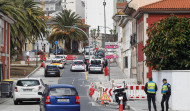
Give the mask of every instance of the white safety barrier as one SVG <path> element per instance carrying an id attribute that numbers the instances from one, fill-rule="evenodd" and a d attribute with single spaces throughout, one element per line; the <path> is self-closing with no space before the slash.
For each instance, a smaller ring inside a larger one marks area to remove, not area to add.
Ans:
<path id="1" fill-rule="evenodd" d="M 147 97 L 145 92 L 144 91 L 144 86 L 142 85 L 130 85 L 132 86 L 127 86 L 127 89 L 126 91 L 129 95 L 131 100 L 132 99 L 146 99 Z"/>

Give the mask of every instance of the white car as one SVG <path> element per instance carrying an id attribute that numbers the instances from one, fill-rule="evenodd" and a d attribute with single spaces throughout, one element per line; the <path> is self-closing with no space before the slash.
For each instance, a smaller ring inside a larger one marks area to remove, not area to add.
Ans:
<path id="1" fill-rule="evenodd" d="M 66 56 L 64 55 L 56 55 L 55 58 L 58 59 L 63 59 L 61 60 L 65 63 L 63 64 L 66 64 Z"/>
<path id="2" fill-rule="evenodd" d="M 88 67 L 89 74 L 92 72 L 98 72 L 103 73 L 103 60 L 101 59 L 90 59 L 90 63 Z"/>
<path id="3" fill-rule="evenodd" d="M 95 56 L 95 55 L 94 51 L 90 51 L 90 59 L 94 58 Z M 89 52 L 85 52 L 84 57 L 85 59 L 89 59 Z"/>
<path id="4" fill-rule="evenodd" d="M 63 59 L 52 59 L 51 65 L 54 65 L 58 66 L 58 67 L 63 69 L 65 64 L 64 63 L 62 60 Z"/>
<path id="5" fill-rule="evenodd" d="M 72 64 L 71 65 L 71 69 L 69 70 L 74 71 L 85 71 L 86 67 L 85 62 L 84 64 L 83 60 L 74 60 Z"/>
<path id="6" fill-rule="evenodd" d="M 41 97 L 42 96 L 38 95 L 38 92 L 43 92 L 45 88 L 45 84 L 43 83 L 42 79 L 38 78 L 21 78 L 23 79 L 19 79 L 14 86 L 13 95 L 13 100 L 15 105 L 18 105 L 19 102 L 26 101 L 40 101 Z"/>

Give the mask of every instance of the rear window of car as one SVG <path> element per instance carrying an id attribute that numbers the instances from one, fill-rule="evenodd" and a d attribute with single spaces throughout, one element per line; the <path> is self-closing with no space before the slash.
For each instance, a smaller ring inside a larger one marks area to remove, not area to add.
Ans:
<path id="1" fill-rule="evenodd" d="M 96 65 L 100 65 L 101 64 L 101 60 L 93 60 L 92 59 L 91 64 Z"/>
<path id="2" fill-rule="evenodd" d="M 74 63 L 74 64 L 78 65 L 85 64 L 83 62 L 79 61 L 75 62 Z"/>
<path id="3" fill-rule="evenodd" d="M 17 82 L 17 86 L 36 86 L 40 85 L 40 82 L 37 80 L 20 80 Z"/>
<path id="4" fill-rule="evenodd" d="M 71 88 L 51 88 L 49 92 L 49 95 L 52 96 L 77 96 L 78 94 L 76 90 L 77 89 Z"/>
<path id="5" fill-rule="evenodd" d="M 45 68 L 50 69 L 57 69 L 57 66 L 48 66 Z"/>
<path id="6" fill-rule="evenodd" d="M 61 56 L 57 56 L 54 58 L 63 58 Z"/>

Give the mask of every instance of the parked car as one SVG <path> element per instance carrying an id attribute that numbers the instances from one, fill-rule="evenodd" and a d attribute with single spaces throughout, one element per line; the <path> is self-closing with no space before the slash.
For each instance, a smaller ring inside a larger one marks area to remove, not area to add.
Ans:
<path id="1" fill-rule="evenodd" d="M 43 92 L 45 88 L 45 84 L 43 83 L 42 79 L 38 78 L 21 78 L 23 79 L 18 79 L 18 80 L 15 85 L 14 87 L 13 94 L 13 100 L 15 105 L 18 105 L 19 101 L 21 103 L 23 101 L 40 101 L 41 97 L 41 95 L 38 95 L 38 92 Z"/>
<path id="2" fill-rule="evenodd" d="M 60 68 L 64 68 L 64 61 L 63 63 L 62 59 L 56 59 L 56 58 L 52 60 L 51 65 L 55 65 L 59 67 Z"/>
<path id="3" fill-rule="evenodd" d="M 63 55 L 56 55 L 55 58 L 58 59 L 63 59 L 61 60 L 65 63 L 63 64 L 66 64 L 66 57 Z"/>
<path id="4" fill-rule="evenodd" d="M 43 93 L 41 92 L 37 93 L 42 96 L 40 104 L 40 111 L 80 111 L 80 102 L 78 93 L 75 87 L 73 86 L 60 84 L 58 85 L 51 85 L 47 87 Z"/>
<path id="5" fill-rule="evenodd" d="M 43 51 L 39 50 L 32 50 L 28 52 L 35 52 L 36 53 L 37 51 L 37 55 L 43 55 Z"/>
<path id="6" fill-rule="evenodd" d="M 55 76 L 60 77 L 60 71 L 58 67 L 59 66 L 53 65 L 47 65 L 45 69 L 44 77 L 45 75 L 45 77 L 50 76 Z"/>
<path id="7" fill-rule="evenodd" d="M 94 73 L 98 72 L 103 73 L 103 60 L 101 59 L 90 59 L 90 63 L 88 69 L 89 74 L 92 72 L 96 72 Z"/>
<path id="8" fill-rule="evenodd" d="M 71 63 L 71 67 L 70 70 L 73 71 L 85 71 L 86 66 L 84 62 L 82 61 L 84 60 L 74 60 L 72 64 Z"/>
<path id="9" fill-rule="evenodd" d="M 55 48 L 54 55 L 60 54 L 64 54 L 64 49 L 60 49 L 62 48 L 58 49 L 57 48 L 57 53 L 56 50 Z"/>

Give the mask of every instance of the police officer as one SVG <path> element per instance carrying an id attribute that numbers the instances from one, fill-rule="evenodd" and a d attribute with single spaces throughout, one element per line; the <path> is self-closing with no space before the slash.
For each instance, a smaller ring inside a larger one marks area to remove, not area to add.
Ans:
<path id="1" fill-rule="evenodd" d="M 147 95 L 148 105 L 149 111 L 151 111 L 151 99 L 154 107 L 154 110 L 157 111 L 155 99 L 157 88 L 157 86 L 155 82 L 153 82 L 152 78 L 149 78 L 149 82 L 146 83 L 144 90 L 145 91 Z"/>
<path id="2" fill-rule="evenodd" d="M 169 104 L 168 104 L 171 93 L 171 86 L 168 82 L 167 84 L 167 79 L 163 79 L 163 83 L 161 93 L 163 94 L 161 103 L 162 111 L 164 111 L 164 102 L 166 102 L 166 111 L 168 111 L 169 107 Z"/>

